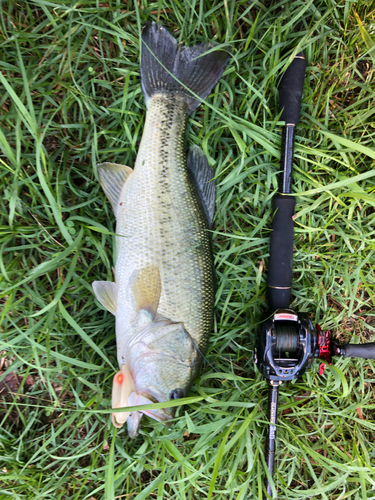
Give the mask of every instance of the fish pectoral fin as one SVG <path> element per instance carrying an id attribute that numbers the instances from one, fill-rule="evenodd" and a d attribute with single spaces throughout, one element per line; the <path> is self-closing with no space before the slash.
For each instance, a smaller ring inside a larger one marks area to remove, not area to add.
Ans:
<path id="1" fill-rule="evenodd" d="M 127 166 L 113 163 L 106 162 L 97 165 L 98 172 L 100 183 L 113 208 L 115 215 L 119 204 L 121 192 L 129 176 L 133 173 L 133 169 Z"/>
<path id="2" fill-rule="evenodd" d="M 117 285 L 115 282 L 103 281 L 94 281 L 92 287 L 93 285 L 93 290 L 96 297 L 99 302 L 110 312 L 114 315 L 116 315 L 117 307 Z"/>
<path id="3" fill-rule="evenodd" d="M 215 205 L 215 187 L 214 174 L 213 170 L 209 165 L 207 157 L 203 151 L 199 146 L 192 145 L 189 150 L 187 160 L 187 167 L 200 198 L 204 209 L 209 226 L 211 228 L 214 215 Z"/>
<path id="4" fill-rule="evenodd" d="M 161 281 L 159 269 L 153 265 L 149 265 L 141 269 L 133 272 L 130 278 L 130 285 L 134 298 L 136 306 L 140 319 L 141 320 L 148 318 L 148 323 L 154 320 L 160 299 L 161 289 Z"/>

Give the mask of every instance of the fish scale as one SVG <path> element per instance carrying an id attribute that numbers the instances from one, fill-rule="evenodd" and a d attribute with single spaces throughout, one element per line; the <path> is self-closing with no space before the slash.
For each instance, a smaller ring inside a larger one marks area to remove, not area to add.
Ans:
<path id="1" fill-rule="evenodd" d="M 162 95 L 156 95 L 150 101 L 144 130 L 133 174 L 129 178 L 122 191 L 116 232 L 120 235 L 116 240 L 118 258 L 116 264 L 116 281 L 120 289 L 125 291 L 118 298 L 118 314 L 116 318 L 116 332 L 120 366 L 123 361 L 121 357 L 128 335 L 132 335 L 132 325 L 136 312 L 126 286 L 133 272 L 149 264 L 159 267 L 162 284 L 158 313 L 175 322 L 182 322 L 201 350 L 205 348 L 212 322 L 213 302 L 213 269 L 208 224 L 195 189 L 188 177 L 184 148 L 187 108 L 183 100 L 177 96 L 166 98 Z M 208 304 L 202 311 L 201 303 Z"/>

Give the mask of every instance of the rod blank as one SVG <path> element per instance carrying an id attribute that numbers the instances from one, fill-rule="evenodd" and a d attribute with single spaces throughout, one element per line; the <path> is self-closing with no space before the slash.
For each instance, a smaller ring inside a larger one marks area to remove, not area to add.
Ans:
<path id="1" fill-rule="evenodd" d="M 276 448 L 276 429 L 278 410 L 279 388 L 279 384 L 278 383 L 269 385 L 268 400 L 268 414 L 269 426 L 267 435 L 266 448 L 266 461 L 271 477 L 273 477 L 274 473 L 274 464 Z M 273 498 L 272 489 L 268 479 L 266 481 L 266 488 L 267 496 L 263 495 L 264 500 L 268 498 Z"/>

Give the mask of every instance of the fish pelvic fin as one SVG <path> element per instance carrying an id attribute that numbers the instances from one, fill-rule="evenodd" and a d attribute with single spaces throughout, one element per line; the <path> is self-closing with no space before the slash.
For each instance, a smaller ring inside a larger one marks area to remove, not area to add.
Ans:
<path id="1" fill-rule="evenodd" d="M 151 97 L 156 94 L 166 94 L 177 93 L 183 96 L 188 106 L 188 114 L 192 113 L 209 94 L 221 76 L 230 56 L 225 50 L 215 50 L 216 46 L 211 43 L 198 44 L 189 48 L 180 46 L 171 34 L 162 26 L 152 21 L 143 28 L 142 38 L 141 84 L 147 107 Z"/>
<path id="2" fill-rule="evenodd" d="M 114 315 L 116 315 L 117 307 L 117 286 L 115 282 L 103 281 L 94 281 L 92 286 L 95 295 L 98 301 L 110 312 Z"/>
<path id="3" fill-rule="evenodd" d="M 192 145 L 189 150 L 187 160 L 187 167 L 197 191 L 205 212 L 209 227 L 211 228 L 214 215 L 215 205 L 215 188 L 214 171 L 209 165 L 207 157 L 204 152 L 199 146 Z"/>
<path id="4" fill-rule="evenodd" d="M 123 188 L 128 178 L 134 170 L 124 165 L 106 162 L 97 165 L 98 172 L 100 183 L 105 193 L 111 204 L 115 214 L 117 217 L 117 211 L 120 200 L 120 196 Z"/>
<path id="5" fill-rule="evenodd" d="M 141 269 L 133 272 L 130 278 L 130 285 L 134 298 L 138 314 L 140 319 L 146 319 L 146 322 L 152 322 L 155 318 L 160 298 L 161 290 L 161 281 L 159 269 L 153 265 L 148 265 Z"/>

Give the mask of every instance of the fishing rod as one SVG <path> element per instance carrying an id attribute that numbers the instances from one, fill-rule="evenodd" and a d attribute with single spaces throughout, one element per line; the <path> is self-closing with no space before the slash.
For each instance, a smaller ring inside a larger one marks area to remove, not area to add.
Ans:
<path id="1" fill-rule="evenodd" d="M 281 113 L 280 120 L 285 122 L 282 133 L 281 160 L 281 169 L 278 186 L 279 193 L 273 199 L 273 215 L 267 285 L 268 298 L 271 315 L 261 324 L 254 356 L 257 367 L 269 383 L 267 417 L 269 421 L 266 444 L 266 462 L 269 472 L 265 481 L 263 499 L 274 499 L 269 475 L 273 479 L 275 459 L 277 422 L 279 399 L 279 388 L 282 383 L 301 377 L 309 368 L 314 358 L 321 358 L 331 365 L 333 356 L 353 357 L 375 359 L 375 343 L 337 345 L 332 338 L 330 332 L 321 330 L 318 324 L 315 329 L 307 314 L 293 311 L 289 308 L 292 288 L 293 262 L 293 217 L 296 197 L 291 196 L 295 130 L 299 120 L 306 65 L 304 53 L 297 54 L 285 72 L 279 84 L 279 106 Z M 320 368 L 320 375 L 325 367 L 323 363 Z"/>

